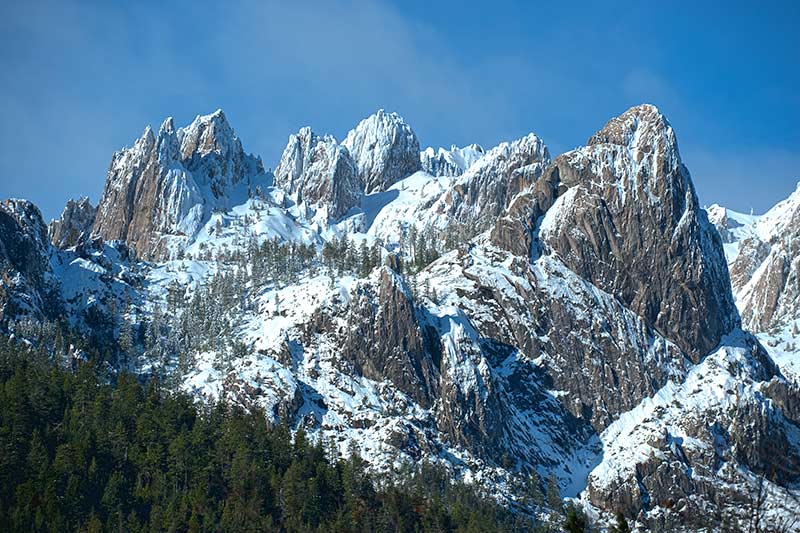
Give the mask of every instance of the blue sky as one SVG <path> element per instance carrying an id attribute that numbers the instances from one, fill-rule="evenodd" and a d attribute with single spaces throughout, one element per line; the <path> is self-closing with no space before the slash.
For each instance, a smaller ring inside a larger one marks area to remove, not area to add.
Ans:
<path id="1" fill-rule="evenodd" d="M 380 107 L 399 112 L 411 123 L 424 147 L 477 142 L 488 147 L 533 131 L 545 140 L 554 155 L 580 145 L 608 119 L 641 102 L 655 103 L 669 117 L 677 133 L 682 155 L 693 176 L 702 203 L 718 202 L 739 210 L 761 212 L 792 192 L 800 171 L 800 2 L 779 2 L 576 2 L 569 8 L 531 2 L 411 2 L 81 2 L 2 2 L 0 19 L 3 119 L 0 123 L 0 197 L 17 196 L 35 200 L 47 218 L 57 216 L 68 197 L 87 195 L 97 202 L 113 151 L 131 144 L 148 123 L 156 126 L 169 115 L 181 126 L 196 116 L 223 107 L 247 150 L 261 156 L 268 167 L 275 165 L 290 133 L 307 124 L 341 138 L 359 120 Z"/>

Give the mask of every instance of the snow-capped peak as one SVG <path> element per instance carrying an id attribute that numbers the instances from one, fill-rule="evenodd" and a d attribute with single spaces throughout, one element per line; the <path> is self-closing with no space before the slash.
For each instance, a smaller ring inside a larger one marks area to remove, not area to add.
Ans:
<path id="1" fill-rule="evenodd" d="M 462 174 L 486 153 L 484 149 L 480 145 L 474 144 L 470 144 L 462 148 L 452 145 L 449 150 L 441 147 L 436 150 L 432 147 L 428 147 L 420 154 L 422 170 L 434 176 L 458 176 Z"/>
<path id="2" fill-rule="evenodd" d="M 385 191 L 394 183 L 412 174 L 420 169 L 419 143 L 413 130 L 399 114 L 393 112 L 388 113 L 381 109 L 374 114 L 364 119 L 352 130 L 347 135 L 342 145 L 347 148 L 356 163 L 365 193 Z"/>

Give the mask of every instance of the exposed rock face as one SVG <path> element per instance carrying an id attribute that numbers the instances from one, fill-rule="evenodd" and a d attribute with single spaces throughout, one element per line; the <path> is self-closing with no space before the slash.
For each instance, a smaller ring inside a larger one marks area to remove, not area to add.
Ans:
<path id="1" fill-rule="evenodd" d="M 247 198 L 247 191 L 266 177 L 260 160 L 243 152 L 241 142 L 220 110 L 210 115 L 199 116 L 186 128 L 175 130 L 171 119 L 167 119 L 156 134 L 148 127 L 134 145 L 114 154 L 92 232 L 107 240 L 124 240 L 140 258 L 155 259 L 174 256 L 190 241 L 215 208 L 226 208 Z"/>
<path id="2" fill-rule="evenodd" d="M 475 250 L 458 258 L 444 258 L 431 272 L 429 282 L 436 287 L 448 286 L 460 296 L 457 301 L 480 339 L 490 339 L 501 345 L 517 347 L 529 360 L 540 360 L 538 381 L 544 381 L 548 388 L 560 391 L 570 400 L 563 405 L 573 416 L 601 431 L 620 414 L 634 407 L 643 399 L 653 394 L 671 378 L 682 379 L 688 362 L 679 348 L 659 335 L 641 318 L 626 308 L 612 296 L 597 289 L 564 266 L 557 256 L 545 256 L 532 263 L 498 250 L 489 249 L 485 251 Z M 499 274 L 496 266 L 503 264 Z"/>
<path id="3" fill-rule="evenodd" d="M 363 120 L 352 130 L 347 135 L 342 144 L 348 149 L 356 163 L 364 192 L 369 193 L 384 191 L 394 183 L 412 174 L 421 168 L 419 143 L 414 132 L 404 119 L 395 113 L 386 113 L 383 109 Z"/>
<path id="4" fill-rule="evenodd" d="M 49 238 L 55 247 L 62 249 L 72 247 L 89 238 L 95 221 L 96 209 L 87 197 L 83 197 L 76 201 L 69 199 L 59 219 L 51 221 L 48 227 Z"/>
<path id="5" fill-rule="evenodd" d="M 51 318 L 57 315 L 60 307 L 58 302 L 56 281 L 52 277 L 49 264 L 49 241 L 47 237 L 47 230 L 40 212 L 36 206 L 25 200 L 10 199 L 0 203 L 0 326 L 5 324 L 9 319 L 27 315 L 37 319 L 46 317 Z"/>
<path id="6" fill-rule="evenodd" d="M 324 331 L 335 335 L 342 352 L 351 360 L 360 374 L 377 381 L 388 380 L 400 390 L 424 405 L 430 405 L 438 390 L 438 346 L 436 340 L 421 320 L 408 288 L 399 276 L 388 267 L 383 267 L 377 274 L 377 280 L 361 284 L 354 292 L 346 316 L 347 327 L 340 329 L 335 326 L 336 322 L 329 316 L 319 315 L 312 323 L 316 331 Z"/>
<path id="7" fill-rule="evenodd" d="M 462 148 L 453 145 L 449 151 L 441 148 L 435 151 L 431 146 L 420 153 L 421 166 L 422 170 L 434 176 L 459 176 L 465 172 L 470 166 L 481 158 L 486 153 L 482 146 L 475 144 L 471 144 Z"/>
<path id="8" fill-rule="evenodd" d="M 741 242 L 738 254 L 730 266 L 733 289 L 736 294 L 744 326 L 755 332 L 771 332 L 792 327 L 800 320 L 800 183 L 791 196 L 774 207 L 754 223 L 752 235 Z"/>
<path id="9" fill-rule="evenodd" d="M 644 513 L 658 508 L 671 510 L 669 514 L 659 513 L 642 521 L 650 527 L 707 527 L 710 521 L 721 522 L 724 516 L 749 522 L 752 503 L 757 491 L 752 473 L 772 480 L 767 489 L 781 495 L 769 506 L 778 505 L 777 517 L 790 513 L 792 497 L 784 488 L 800 479 L 800 452 L 790 443 L 800 436 L 796 423 L 796 405 L 800 391 L 778 376 L 774 364 L 752 336 L 737 331 L 724 345 L 691 371 L 683 384 L 671 383 L 652 399 L 633 410 L 607 429 L 601 437 L 606 444 L 603 463 L 590 474 L 587 491 L 590 501 L 601 508 L 622 510 L 626 515 L 645 517 Z M 707 509 L 706 514 L 696 512 L 698 508 Z"/>
<path id="10" fill-rule="evenodd" d="M 319 137 L 312 132 L 311 128 L 306 127 L 290 137 L 275 173 L 275 185 L 294 195 L 299 203 L 305 202 L 313 205 L 326 207 L 330 216 L 334 219 L 340 218 L 351 208 L 359 205 L 362 194 L 361 184 L 356 166 L 347 149 L 337 143 L 332 136 Z"/>
<path id="11" fill-rule="evenodd" d="M 488 152 L 468 168 L 451 189 L 443 197 L 441 211 L 461 221 L 493 220 L 503 213 L 511 200 L 518 194 L 529 187 L 540 178 L 544 169 L 550 162 L 549 152 L 543 141 L 533 134 L 509 143 L 502 143 Z"/>
<path id="12" fill-rule="evenodd" d="M 700 207 L 687 170 L 681 161 L 674 132 L 668 122 L 654 106 L 642 105 L 612 120 L 589 140 L 589 145 L 557 157 L 527 200 L 534 205 L 516 207 L 511 217 L 521 220 L 526 229 L 512 230 L 504 220 L 495 232 L 496 242 L 522 253 L 526 247 L 508 241 L 535 225 L 535 220 L 547 211 L 538 234 L 545 249 L 556 251 L 568 267 L 583 278 L 616 297 L 697 361 L 718 344 L 721 336 L 738 326 L 739 319 L 729 287 L 730 283 L 719 236 Z M 556 196 L 553 206 L 546 205 Z"/>

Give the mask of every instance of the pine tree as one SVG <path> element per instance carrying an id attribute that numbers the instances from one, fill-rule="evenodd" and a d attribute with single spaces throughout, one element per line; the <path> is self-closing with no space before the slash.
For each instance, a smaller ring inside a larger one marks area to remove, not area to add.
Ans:
<path id="1" fill-rule="evenodd" d="M 624 515 L 621 511 L 618 510 L 615 515 L 616 523 L 609 528 L 609 533 L 630 533 L 630 528 Z"/>
<path id="2" fill-rule="evenodd" d="M 122 353 L 126 355 L 130 354 L 134 343 L 131 323 L 127 316 L 123 316 L 119 329 L 118 344 Z"/>
<path id="3" fill-rule="evenodd" d="M 562 500 L 556 478 L 554 473 L 551 473 L 548 478 L 547 493 L 548 506 L 554 511 L 560 513 L 563 511 Z"/>
<path id="4" fill-rule="evenodd" d="M 587 519 L 582 510 L 576 508 L 574 504 L 569 503 L 566 509 L 565 518 L 563 524 L 563 529 L 569 533 L 583 533 L 587 526 Z"/>

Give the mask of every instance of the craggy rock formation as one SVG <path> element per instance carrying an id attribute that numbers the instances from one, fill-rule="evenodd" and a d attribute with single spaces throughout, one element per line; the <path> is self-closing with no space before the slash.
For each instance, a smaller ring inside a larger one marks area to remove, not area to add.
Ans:
<path id="1" fill-rule="evenodd" d="M 49 242 L 46 228 L 40 212 L 36 206 L 26 200 L 10 199 L 0 203 L 0 326 L 4 326 L 7 320 L 25 315 L 38 319 L 45 318 L 52 318 L 58 315 L 60 308 L 58 299 L 57 282 L 52 276 L 49 263 Z"/>
<path id="2" fill-rule="evenodd" d="M 793 328 L 800 320 L 800 183 L 797 189 L 785 200 L 776 205 L 754 223 L 752 235 L 741 242 L 738 255 L 731 265 L 731 277 L 745 326 L 755 332 L 769 332 Z"/>
<path id="3" fill-rule="evenodd" d="M 589 140 L 588 145 L 558 157 L 526 198 L 517 200 L 493 233 L 495 242 L 517 253 L 526 253 L 537 236 L 544 250 L 554 250 L 570 269 L 586 280 L 616 297 L 697 361 L 718 344 L 721 336 L 737 327 L 739 319 L 729 287 L 730 283 L 719 236 L 700 208 L 688 171 L 681 161 L 674 132 L 665 118 L 652 106 L 643 104 L 612 120 Z M 532 236 L 520 241 L 526 232 L 533 232 Z M 536 236 L 536 223 L 542 224 Z"/>
<path id="4" fill-rule="evenodd" d="M 58 248 L 63 249 L 69 248 L 87 240 L 90 236 L 95 221 L 96 209 L 87 197 L 82 197 L 77 201 L 69 199 L 59 219 L 51 221 L 48 227 L 49 240 Z"/>
<path id="5" fill-rule="evenodd" d="M 437 380 L 439 355 L 436 340 L 421 321 L 408 288 L 400 277 L 388 267 L 383 267 L 377 274 L 377 279 L 361 284 L 355 289 L 346 312 L 346 324 L 335 321 L 330 315 L 321 313 L 312 322 L 312 331 L 333 334 L 335 342 L 361 375 L 379 381 L 388 380 L 401 391 L 424 405 L 430 405 L 437 392 L 438 386 Z"/>
<path id="6" fill-rule="evenodd" d="M 421 168 L 419 143 L 414 132 L 404 119 L 395 113 L 387 113 L 383 109 L 363 120 L 352 130 L 347 135 L 342 145 L 347 148 L 355 161 L 364 192 L 369 193 L 384 191 L 397 181 L 412 174 Z"/>
<path id="7" fill-rule="evenodd" d="M 474 223 L 481 220 L 492 220 L 502 214 L 512 199 L 539 179 L 544 169 L 550 162 L 549 152 L 543 141 L 533 134 L 508 143 L 503 143 L 489 151 L 467 169 L 450 190 L 446 192 L 436 207 L 439 213 L 449 215 L 460 221 L 470 221 Z"/>
<path id="8" fill-rule="evenodd" d="M 516 346 L 530 361 L 546 357 L 541 368 L 547 370 L 540 375 L 549 388 L 561 391 L 570 400 L 563 405 L 573 415 L 601 431 L 618 416 L 653 394 L 671 378 L 682 379 L 688 362 L 679 348 L 659 335 L 641 318 L 626 308 L 615 298 L 597 289 L 564 266 L 557 257 L 543 257 L 532 264 L 498 250 L 475 251 L 460 257 L 447 257 L 431 270 L 429 283 L 459 295 L 457 306 L 463 309 L 478 338 L 489 339 L 506 346 Z M 506 265 L 499 273 L 496 269 L 497 264 Z"/>
<path id="9" fill-rule="evenodd" d="M 141 259 L 157 259 L 175 256 L 190 242 L 215 209 L 225 209 L 247 198 L 248 192 L 266 177 L 260 159 L 244 153 L 241 143 L 222 111 L 218 111 L 210 115 L 198 116 L 188 127 L 175 130 L 171 118 L 167 119 L 155 135 L 149 126 L 134 145 L 113 155 L 92 233 L 107 240 L 124 240 Z"/>
<path id="10" fill-rule="evenodd" d="M 607 429 L 602 437 L 607 444 L 603 463 L 590 474 L 587 492 L 591 502 L 601 508 L 622 510 L 628 516 L 640 516 L 649 527 L 707 527 L 710 521 L 722 522 L 722 517 L 749 522 L 758 481 L 751 476 L 756 474 L 774 482 L 770 489 L 781 495 L 773 502 L 780 517 L 788 517 L 789 508 L 780 509 L 782 498 L 791 505 L 792 497 L 782 488 L 800 480 L 800 453 L 792 444 L 800 435 L 796 422 L 799 391 L 780 377 L 772 361 L 752 336 L 739 332 L 726 339 L 725 345 L 691 370 L 684 383 L 671 383 L 650 401 L 644 402 Z M 755 390 L 777 398 L 773 404 Z M 650 516 L 644 513 L 665 508 L 669 513 L 658 512 Z"/>
<path id="11" fill-rule="evenodd" d="M 448 151 L 441 147 L 436 151 L 430 146 L 420 153 L 421 166 L 422 170 L 433 176 L 460 176 L 486 153 L 483 147 L 476 144 L 471 144 L 460 149 L 454 145 Z"/>
<path id="12" fill-rule="evenodd" d="M 334 219 L 339 219 L 351 208 L 359 205 L 363 194 L 356 166 L 346 148 L 338 144 L 332 136 L 318 137 L 310 128 L 306 127 L 290 137 L 275 173 L 275 185 L 294 195 L 298 203 L 305 202 L 312 205 L 327 208 L 328 214 Z"/>

